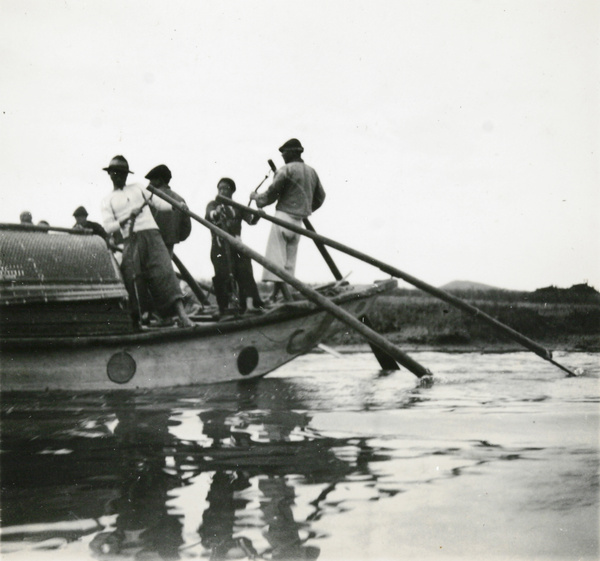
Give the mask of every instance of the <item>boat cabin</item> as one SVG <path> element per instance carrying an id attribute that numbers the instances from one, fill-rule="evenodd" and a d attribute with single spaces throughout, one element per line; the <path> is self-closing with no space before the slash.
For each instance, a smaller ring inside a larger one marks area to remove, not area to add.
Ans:
<path id="1" fill-rule="evenodd" d="M 1 224 L 0 232 L 0 323 L 4 337 L 67 336 L 73 337 L 106 334 L 121 334 L 134 332 L 134 328 L 128 309 L 128 297 L 117 262 L 101 237 L 84 232 L 71 231 L 67 232 L 55 231 L 39 227 Z"/>

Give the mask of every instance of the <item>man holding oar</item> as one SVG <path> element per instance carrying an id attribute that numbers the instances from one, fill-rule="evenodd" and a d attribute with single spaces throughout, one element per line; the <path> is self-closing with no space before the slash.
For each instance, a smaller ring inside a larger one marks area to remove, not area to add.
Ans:
<path id="1" fill-rule="evenodd" d="M 192 226 L 190 217 L 171 207 L 167 210 L 162 210 L 152 207 L 151 212 L 156 222 L 164 242 L 170 255 L 173 256 L 174 245 L 186 240 L 190 235 Z M 169 168 L 165 164 L 160 164 L 149 171 L 145 178 L 149 180 L 149 184 L 158 189 L 163 190 L 176 200 L 181 203 L 185 204 L 185 200 L 181 196 L 171 189 L 169 184 L 172 178 L 172 174 Z"/>
<path id="2" fill-rule="evenodd" d="M 255 192 L 250 195 L 251 200 L 255 200 L 258 207 L 262 208 L 277 201 L 275 216 L 297 226 L 302 228 L 302 221 L 323 204 L 325 197 L 325 192 L 316 171 L 304 163 L 301 156 L 304 149 L 298 139 L 292 138 L 282 145 L 279 149 L 286 164 L 276 171 L 272 185 L 263 193 L 259 194 Z M 300 235 L 281 226 L 273 224 L 267 245 L 266 258 L 294 276 Z M 274 282 L 274 287 L 270 300 L 274 301 L 280 291 L 288 301 L 292 299 L 286 283 L 265 268 L 262 281 Z"/>
<path id="3" fill-rule="evenodd" d="M 110 233 L 120 230 L 125 241 L 121 269 L 130 300 L 134 320 L 141 321 L 145 313 L 150 311 L 152 302 L 156 310 L 164 321 L 176 312 L 182 327 L 190 327 L 194 325 L 184 311 L 180 287 L 171 264 L 171 259 L 149 207 L 153 207 L 160 210 L 171 210 L 171 205 L 163 200 L 155 198 L 139 185 L 125 183 L 130 172 L 127 160 L 122 155 L 114 157 L 104 170 L 108 172 L 114 187 L 112 193 L 103 200 L 101 208 L 105 230 Z"/>
<path id="4" fill-rule="evenodd" d="M 264 306 L 254 279 L 251 259 L 245 255 L 232 248 L 229 243 L 213 233 L 211 249 L 211 259 L 215 272 L 213 279 L 213 285 L 220 313 L 223 316 L 229 308 L 238 308 L 241 313 L 248 311 L 261 311 Z M 252 214 L 243 213 L 229 205 L 214 200 L 208 203 L 205 217 L 209 221 L 233 236 L 241 238 L 242 219 L 250 224 L 254 224 Z M 226 177 L 219 180 L 217 186 L 218 194 L 231 200 L 237 184 L 230 178 Z M 249 306 L 248 300 L 252 301 L 252 307 Z"/>

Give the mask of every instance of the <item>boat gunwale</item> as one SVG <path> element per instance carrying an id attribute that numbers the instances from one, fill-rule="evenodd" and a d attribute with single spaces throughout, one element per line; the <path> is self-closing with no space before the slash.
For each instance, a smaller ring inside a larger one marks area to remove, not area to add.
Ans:
<path id="1" fill-rule="evenodd" d="M 150 328 L 149 330 L 118 334 L 51 337 L 0 337 L 0 351 L 53 348 L 81 348 L 93 346 L 120 346 L 140 343 L 167 342 L 181 340 L 194 339 L 200 336 L 217 335 L 250 329 L 302 318 L 324 311 L 318 305 L 304 300 L 284 304 L 263 314 L 252 316 L 247 316 L 229 321 L 215 321 L 199 323 L 192 327 L 185 328 L 169 327 Z M 337 305 L 357 300 L 380 296 L 398 285 L 394 279 L 386 279 L 367 286 L 359 290 L 352 290 L 332 297 L 331 301 Z"/>

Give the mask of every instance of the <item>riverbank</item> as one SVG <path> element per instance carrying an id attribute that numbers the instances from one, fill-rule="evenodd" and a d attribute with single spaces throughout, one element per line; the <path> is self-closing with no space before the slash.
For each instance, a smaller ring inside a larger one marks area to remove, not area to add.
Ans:
<path id="1" fill-rule="evenodd" d="M 455 354 L 459 353 L 504 354 L 518 352 L 532 352 L 517 343 L 498 343 L 459 345 L 410 344 L 394 341 L 392 336 L 387 338 L 406 353 L 419 352 L 435 352 Z M 541 342 L 538 340 L 534 341 L 544 348 L 552 352 L 587 353 L 600 353 L 600 345 L 596 340 L 585 345 L 560 342 Z M 356 354 L 370 352 L 370 346 L 366 343 L 342 344 L 325 343 L 328 347 L 341 354 Z M 328 351 L 317 348 L 313 352 L 320 353 Z"/>
<path id="2" fill-rule="evenodd" d="M 516 352 L 524 348 L 478 317 L 468 314 L 432 297 L 416 293 L 379 297 L 368 316 L 374 329 L 392 342 L 408 352 L 432 350 L 444 352 Z M 600 352 L 600 303 L 563 302 L 557 303 L 522 301 L 511 299 L 484 299 L 480 298 L 466 300 L 485 313 L 550 350 L 576 352 Z M 328 345 L 351 353 L 353 349 L 364 350 L 365 344 L 361 336 L 351 330 L 344 330 L 324 341 Z"/>

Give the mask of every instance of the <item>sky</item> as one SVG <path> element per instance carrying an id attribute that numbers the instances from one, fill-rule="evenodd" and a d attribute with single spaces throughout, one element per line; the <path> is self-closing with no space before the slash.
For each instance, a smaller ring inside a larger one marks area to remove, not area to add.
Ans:
<path id="1" fill-rule="evenodd" d="M 221 176 L 232 177 L 238 185 L 234 198 L 244 204 L 269 171 L 267 160 L 284 165 L 277 147 L 294 136 L 305 146 L 304 161 L 316 169 L 327 194 L 325 204 L 310 218 L 317 232 L 374 257 L 437 287 L 454 280 L 467 280 L 513 290 L 530 290 L 551 285 L 565 288 L 585 281 L 600 291 L 600 4 L 595 0 L 311 0 L 292 2 L 261 0 L 226 1 L 0 0 L 0 222 L 17 222 L 23 209 L 55 226 L 72 227 L 74 208 L 84 204 L 91 220 L 101 222 L 100 201 L 113 189 L 104 168 L 115 154 L 125 155 L 138 183 L 157 164 L 167 164 L 174 175 L 170 185 L 202 216 Z M 197 278 L 211 279 L 210 232 L 196 223 L 188 240 L 176 247 L 176 253 Z M 300 246 L 296 276 L 307 283 L 327 282 L 333 278 L 311 240 L 304 239 Z M 388 276 L 377 269 L 331 249 L 333 260 L 350 282 L 365 283 Z M 242 241 L 263 254 L 270 227 L 263 219 L 255 227 L 244 226 Z M 255 264 L 255 276 L 260 280 L 261 267 Z"/>

